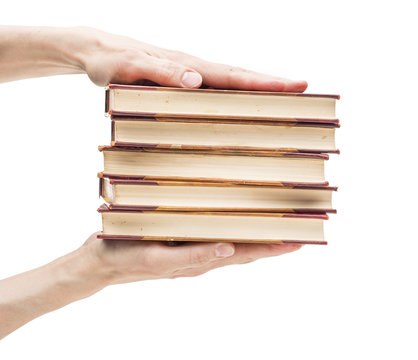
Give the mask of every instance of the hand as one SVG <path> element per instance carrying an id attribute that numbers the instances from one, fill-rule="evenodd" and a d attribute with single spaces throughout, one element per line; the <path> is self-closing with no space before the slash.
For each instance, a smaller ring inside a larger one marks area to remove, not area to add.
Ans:
<path id="1" fill-rule="evenodd" d="M 65 28 L 42 27 L 0 26 L 0 82 L 35 77 L 65 74 L 77 74 L 86 73 L 95 84 L 104 86 L 111 82 L 129 84 L 141 84 L 145 80 L 165 86 L 195 88 L 203 85 L 215 88 L 230 89 L 299 92 L 303 92 L 307 86 L 306 81 L 297 81 L 266 75 L 227 65 L 213 63 L 181 52 L 160 48 L 127 37 L 110 34 L 94 29 L 85 27 Z"/>
<path id="2" fill-rule="evenodd" d="M 279 255 L 299 249 L 300 245 L 227 244 L 205 243 L 194 243 L 172 246 L 159 242 L 106 240 L 98 239 L 96 232 L 77 250 L 41 267 L 0 281 L 0 339 L 35 318 L 73 302 L 92 295 L 109 285 L 143 280 L 197 276 L 216 268 L 227 265 L 247 263 L 260 258 Z"/>
<path id="3" fill-rule="evenodd" d="M 212 63 L 181 52 L 160 48 L 126 37 L 111 34 L 88 28 L 81 28 L 77 30 L 82 32 L 83 36 L 94 40 L 86 43 L 94 44 L 84 51 L 85 55 L 82 58 L 83 68 L 94 83 L 100 86 L 105 86 L 110 82 L 128 84 L 134 83 L 139 84 L 144 80 L 148 80 L 164 86 L 195 88 L 204 85 L 215 88 L 232 89 L 295 92 L 303 92 L 307 86 L 306 81 L 297 81 L 266 75 L 227 65 Z"/>
<path id="4" fill-rule="evenodd" d="M 80 250 L 89 254 L 88 259 L 95 259 L 92 267 L 100 279 L 107 279 L 107 285 L 112 284 L 154 279 L 188 277 L 200 275 L 210 270 L 227 265 L 248 263 L 261 258 L 280 255 L 300 249 L 301 245 L 246 244 L 206 243 L 187 243 L 175 246 L 169 246 L 165 243 L 160 242 L 118 240 L 102 240 L 97 238 L 98 233 L 92 234 Z"/>

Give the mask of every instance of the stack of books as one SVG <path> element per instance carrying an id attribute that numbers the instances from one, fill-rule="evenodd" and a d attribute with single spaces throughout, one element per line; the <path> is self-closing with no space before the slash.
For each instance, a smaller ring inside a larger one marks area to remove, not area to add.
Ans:
<path id="1" fill-rule="evenodd" d="M 104 170 L 100 175 L 100 194 L 107 203 L 99 208 L 103 223 L 102 239 L 172 241 L 325 244 L 323 225 L 329 214 L 337 212 L 332 206 L 332 194 L 338 188 L 330 186 L 324 177 L 324 164 L 332 153 L 340 153 L 335 144 L 335 129 L 339 127 L 339 121 L 335 116 L 336 95 L 330 95 L 201 89 L 187 89 L 109 84 L 106 90 L 106 113 L 110 115 L 112 123 L 112 145 L 99 147 L 104 157 Z"/>

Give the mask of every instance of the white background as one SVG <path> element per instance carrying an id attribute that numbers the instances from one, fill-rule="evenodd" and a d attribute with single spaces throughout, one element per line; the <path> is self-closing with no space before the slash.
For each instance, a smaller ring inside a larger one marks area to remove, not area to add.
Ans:
<path id="1" fill-rule="evenodd" d="M 264 359 L 416 359 L 418 355 L 417 275 L 418 271 L 417 194 L 417 23 L 412 1 L 213 1 L 120 1 L 8 1 L 1 6 L 0 22 L 4 24 L 65 26 L 86 25 L 129 36 L 164 47 L 175 48 L 207 59 L 310 82 L 308 92 L 342 94 L 336 111 L 343 124 L 336 138 L 342 153 L 327 162 L 327 177 L 331 184 L 341 187 L 334 200 L 339 212 L 326 225 L 327 246 L 306 246 L 300 251 L 284 256 L 217 270 L 197 278 L 153 281 L 111 287 L 89 298 L 37 319 L 4 339 L 0 345 L 0 359 L 167 359 L 259 358 Z M 104 118 L 104 90 L 95 86 L 83 75 L 36 79 L 0 84 L 1 134 L 0 148 L 1 196 L 0 277 L 6 277 L 44 264 L 80 246 L 89 234 L 100 228 L 97 172 L 102 169 L 102 160 L 96 145 L 110 143 L 109 120 Z"/>

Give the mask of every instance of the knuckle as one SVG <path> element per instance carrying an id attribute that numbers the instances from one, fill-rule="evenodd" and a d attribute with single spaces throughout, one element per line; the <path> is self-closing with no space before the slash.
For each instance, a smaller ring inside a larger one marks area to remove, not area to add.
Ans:
<path id="1" fill-rule="evenodd" d="M 250 71 L 244 68 L 238 67 L 232 67 L 232 65 L 229 69 L 229 73 L 235 76 L 235 75 L 240 74 L 245 74 L 250 73 Z"/>
<path id="2" fill-rule="evenodd" d="M 175 272 L 171 274 L 168 276 L 168 278 L 173 280 L 178 278 L 182 277 L 182 274 L 178 273 L 179 272 Z"/>
<path id="3" fill-rule="evenodd" d="M 172 271 L 168 277 L 171 279 L 174 279 L 182 277 L 196 277 L 201 275 L 205 273 L 211 269 L 207 267 L 198 266 L 200 267 L 191 266 L 189 265 L 188 267 L 184 268 L 180 268 L 173 271 Z"/>
<path id="4" fill-rule="evenodd" d="M 133 62 L 137 60 L 141 55 L 141 53 L 135 48 L 128 48 L 130 47 L 122 49 L 122 53 L 123 59 L 128 62 Z"/>
<path id="5" fill-rule="evenodd" d="M 167 49 L 164 50 L 171 56 L 178 58 L 185 56 L 188 56 L 185 53 L 177 50 Z"/>
<path id="6" fill-rule="evenodd" d="M 200 265 L 209 262 L 210 258 L 209 254 L 207 252 L 195 251 L 191 251 L 189 261 L 190 259 L 190 264 L 195 265 Z"/>
<path id="7" fill-rule="evenodd" d="M 160 62 L 156 70 L 157 76 L 164 81 L 170 81 L 171 79 L 179 77 L 180 70 L 178 66 L 175 63 L 171 62 Z"/>
<path id="8" fill-rule="evenodd" d="M 229 87 L 234 88 L 238 80 L 242 86 L 249 89 L 251 88 L 253 80 L 249 75 L 249 71 L 245 69 L 238 67 L 229 67 L 228 71 L 226 73 L 226 77 L 227 83 Z"/>
<path id="9" fill-rule="evenodd" d="M 179 61 L 179 62 L 183 63 L 186 61 L 190 60 L 195 57 L 188 54 L 177 50 L 166 49 L 164 50 L 169 58 L 175 61 Z"/>

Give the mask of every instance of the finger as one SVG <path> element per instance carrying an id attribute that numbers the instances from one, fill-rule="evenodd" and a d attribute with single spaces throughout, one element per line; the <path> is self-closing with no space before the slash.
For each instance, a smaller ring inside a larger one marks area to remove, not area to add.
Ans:
<path id="1" fill-rule="evenodd" d="M 202 74 L 204 83 L 209 86 L 217 88 L 234 89 L 246 90 L 296 92 L 303 92 L 307 87 L 306 81 L 296 81 L 288 79 L 276 77 L 222 64 L 209 63 L 209 65 L 203 67 Z"/>
<path id="2" fill-rule="evenodd" d="M 136 80 L 145 79 L 161 85 L 166 86 L 189 88 L 198 88 L 202 83 L 202 77 L 198 72 L 191 68 L 170 60 L 153 57 L 148 57 L 146 60 L 142 59 L 136 70 L 138 74 L 134 74 Z"/>
<path id="3" fill-rule="evenodd" d="M 161 261 L 165 262 L 167 266 L 180 269 L 185 268 L 202 267 L 214 261 L 233 256 L 235 249 L 234 244 L 220 243 L 188 243 L 174 247 L 170 247 L 166 246 L 158 249 L 158 255 Z"/>
<path id="4" fill-rule="evenodd" d="M 243 264 L 251 262 L 261 258 L 282 255 L 300 249 L 301 245 L 286 244 L 280 245 L 258 244 L 235 244 L 235 252 L 233 256 L 209 262 L 198 267 L 190 267 L 181 273 L 181 277 L 196 276 L 201 275 L 211 270 L 230 265 L 239 264 Z"/>
<path id="5" fill-rule="evenodd" d="M 300 249 L 303 245 L 287 244 L 235 244 L 235 251 L 233 256 L 223 259 L 219 259 L 219 261 L 211 262 L 201 269 L 202 273 L 204 273 L 213 269 L 229 265 L 249 263 L 262 258 L 277 256 L 292 252 Z"/>
<path id="6" fill-rule="evenodd" d="M 209 62 L 193 57 L 183 57 L 182 59 L 184 64 L 187 64 L 200 73 L 203 77 L 203 83 L 208 86 L 216 88 L 225 89 L 251 90 L 258 91 L 272 91 L 295 92 L 302 92 L 306 90 L 307 86 L 307 82 L 303 80 L 294 80 L 272 76 L 244 69 L 223 64 Z"/>
<path id="7" fill-rule="evenodd" d="M 303 245 L 295 244 L 236 244 L 236 250 L 234 256 L 234 258 L 230 260 L 239 263 L 243 263 L 256 260 L 262 258 L 282 255 L 300 249 Z"/>

